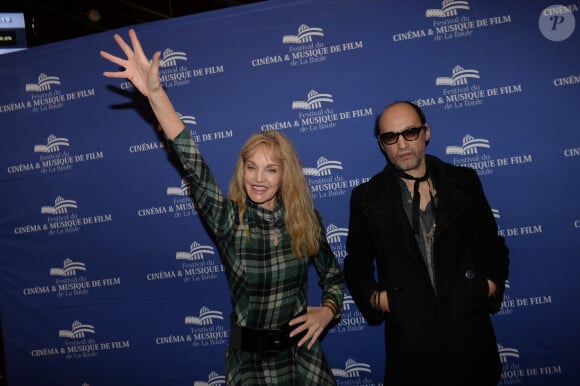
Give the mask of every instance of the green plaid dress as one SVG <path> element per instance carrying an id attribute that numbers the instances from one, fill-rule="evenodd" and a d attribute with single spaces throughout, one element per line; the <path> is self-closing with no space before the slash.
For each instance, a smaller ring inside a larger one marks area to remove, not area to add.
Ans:
<path id="1" fill-rule="evenodd" d="M 341 308 L 343 299 L 344 283 L 343 275 L 327 242 L 321 225 L 322 242 L 319 253 L 311 259 L 297 257 L 291 252 L 290 238 L 284 226 L 284 208 L 277 202 L 273 211 L 267 210 L 248 200 L 248 208 L 244 219 L 252 237 L 247 237 L 239 222 L 237 205 L 223 195 L 214 178 L 186 128 L 171 143 L 183 166 L 184 174 L 191 187 L 191 193 L 199 214 L 205 221 L 218 243 L 229 283 L 234 310 L 230 320 L 237 325 L 260 329 L 272 329 L 287 322 L 307 306 L 307 276 L 309 263 L 313 262 L 319 276 L 319 284 L 322 289 L 322 299 L 331 299 Z M 332 385 L 336 383 L 320 346 L 317 342 L 309 351 L 306 344 L 299 348 L 295 346 L 275 354 L 245 352 L 228 347 L 226 354 L 226 376 L 228 385 Z"/>

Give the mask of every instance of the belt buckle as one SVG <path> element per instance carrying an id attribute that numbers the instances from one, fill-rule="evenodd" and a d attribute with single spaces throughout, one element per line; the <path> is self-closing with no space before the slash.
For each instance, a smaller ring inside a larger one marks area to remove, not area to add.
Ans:
<path id="1" fill-rule="evenodd" d="M 285 337 L 283 335 L 281 329 L 275 329 L 271 330 L 266 330 L 264 335 L 265 341 L 264 353 L 278 353 Z"/>

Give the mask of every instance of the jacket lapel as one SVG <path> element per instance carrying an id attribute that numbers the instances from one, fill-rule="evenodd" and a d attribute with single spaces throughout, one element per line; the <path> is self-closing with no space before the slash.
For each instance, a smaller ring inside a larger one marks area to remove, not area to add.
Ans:
<path id="1" fill-rule="evenodd" d="M 371 190 L 368 194 L 368 204 L 365 210 L 365 215 L 379 228 L 384 232 L 385 238 L 385 242 L 393 242 L 397 243 L 411 255 L 422 260 L 420 252 L 414 237 L 413 231 L 404 212 L 398 178 L 392 170 L 387 166 L 379 176 L 377 183 L 371 186 Z"/>
<path id="2" fill-rule="evenodd" d="M 444 245 L 440 240 L 440 236 L 448 229 L 451 224 L 456 224 L 454 227 L 452 231 L 457 231 L 459 225 L 457 224 L 458 218 L 467 208 L 469 204 L 469 196 L 465 190 L 447 170 L 451 170 L 444 167 L 438 159 L 432 159 L 429 164 L 431 168 L 432 177 L 437 190 L 438 202 L 436 213 L 435 254 L 435 262 L 438 292 L 438 296 L 441 300 L 447 298 L 455 282 L 455 277 L 460 266 L 459 254 L 455 253 L 444 253 L 448 248 L 454 246 Z"/>
<path id="3" fill-rule="evenodd" d="M 449 176 L 441 166 L 441 161 L 431 156 L 427 156 L 427 161 L 429 165 L 432 179 L 437 190 L 438 202 L 436 213 L 436 228 L 435 239 L 442 232 L 467 208 L 468 202 L 468 198 L 463 188 L 456 183 L 452 176 Z"/>

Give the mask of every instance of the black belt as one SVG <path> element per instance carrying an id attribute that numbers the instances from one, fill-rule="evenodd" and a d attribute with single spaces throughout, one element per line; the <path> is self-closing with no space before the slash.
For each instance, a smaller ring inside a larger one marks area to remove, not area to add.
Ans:
<path id="1" fill-rule="evenodd" d="M 232 323 L 230 333 L 230 338 L 229 345 L 231 348 L 243 351 L 258 353 L 276 353 L 287 349 L 297 344 L 300 340 L 307 332 L 306 330 L 292 337 L 289 336 L 290 332 L 300 325 L 289 326 L 288 323 L 273 329 L 256 329 L 237 325 L 236 323 Z M 304 311 L 294 317 L 302 315 L 306 312 Z"/>

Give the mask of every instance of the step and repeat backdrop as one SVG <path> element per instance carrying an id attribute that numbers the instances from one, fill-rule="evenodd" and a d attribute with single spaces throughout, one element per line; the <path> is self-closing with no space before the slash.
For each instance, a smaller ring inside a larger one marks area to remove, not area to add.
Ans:
<path id="1" fill-rule="evenodd" d="M 580 377 L 580 313 L 576 304 L 580 288 L 580 127 L 577 116 L 580 106 L 580 43 L 578 2 L 528 1 L 425 0 L 419 1 L 351 0 L 272 1 L 135 26 L 148 55 L 161 50 L 161 80 L 182 117 L 225 191 L 241 145 L 252 132 L 275 129 L 288 135 L 297 146 L 316 205 L 323 217 L 329 241 L 342 267 L 344 261 L 350 191 L 384 168 L 385 160 L 372 133 L 375 116 L 390 102 L 402 99 L 415 101 L 424 109 L 433 134 L 427 151 L 453 164 L 477 169 L 502 234 L 511 250 L 511 271 L 502 310 L 493 318 L 503 367 L 502 385 L 575 385 Z M 117 67 L 99 57 L 99 49 L 123 55 L 109 32 L 0 56 L 0 309 L 9 386 L 50 385 L 224 385 L 224 354 L 228 340 L 231 306 L 227 282 L 217 248 L 205 230 L 187 193 L 188 188 L 164 146 L 147 103 L 127 81 L 103 78 L 102 73 Z M 368 326 L 347 291 L 341 321 L 330 330 L 322 343 L 339 385 L 381 385 L 384 371 L 383 326 Z M 310 273 L 310 304 L 320 304 L 316 271 Z M 116 31 L 127 38 L 127 29 Z"/>

